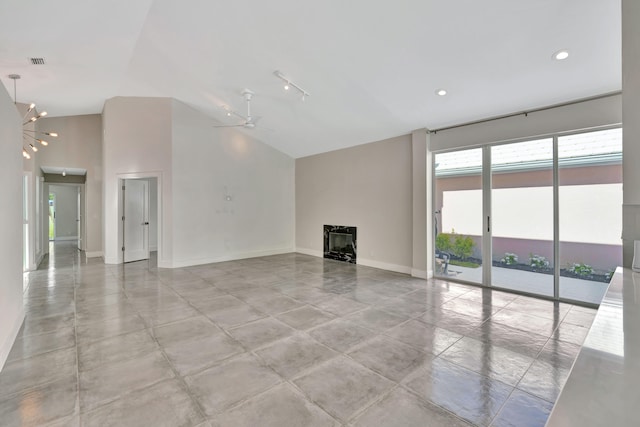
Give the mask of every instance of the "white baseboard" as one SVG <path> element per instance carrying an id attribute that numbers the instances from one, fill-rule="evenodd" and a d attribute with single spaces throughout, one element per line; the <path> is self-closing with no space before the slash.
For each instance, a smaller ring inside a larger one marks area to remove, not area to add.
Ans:
<path id="1" fill-rule="evenodd" d="M 15 341 L 19 331 L 25 318 L 25 312 L 23 307 L 21 307 L 7 338 L 0 348 L 0 372 L 1 372 L 7 359 L 11 349 Z"/>
<path id="2" fill-rule="evenodd" d="M 43 252 L 38 255 L 36 255 L 36 266 L 38 266 L 42 261 L 45 255 L 45 253 Z"/>
<path id="3" fill-rule="evenodd" d="M 406 274 L 412 274 L 413 269 L 412 271 L 411 267 L 404 266 L 372 260 L 364 259 L 358 257 L 356 264 L 380 269 L 390 271 Z M 311 249 L 296 247 L 295 252 L 299 253 L 318 257 L 322 258 L 324 256 L 324 252 Z M 421 276 L 415 276 L 418 277 L 423 277 Z"/>
<path id="4" fill-rule="evenodd" d="M 427 279 L 430 279 L 434 277 L 434 272 L 433 270 L 429 270 L 427 273 Z"/>
<path id="5" fill-rule="evenodd" d="M 96 258 L 103 257 L 103 252 L 101 251 L 96 251 L 90 252 L 86 251 L 85 253 L 87 258 Z"/>
<path id="6" fill-rule="evenodd" d="M 357 258 L 357 264 L 367 266 L 384 270 L 396 272 L 406 274 L 411 274 L 411 267 L 398 265 L 394 264 L 377 261 L 365 259 Z"/>
<path id="7" fill-rule="evenodd" d="M 304 248 L 300 248 L 296 247 L 295 252 L 303 254 L 322 258 L 324 255 L 323 251 L 319 251 L 311 249 Z"/>
<path id="8" fill-rule="evenodd" d="M 418 278 L 427 279 L 428 277 L 428 272 L 426 271 L 415 269 L 412 268 L 411 271 L 411 276 L 414 277 Z"/>
<path id="9" fill-rule="evenodd" d="M 252 258 L 282 254 L 294 252 L 293 247 L 289 247 L 285 248 L 273 249 L 247 252 L 231 253 L 219 256 L 182 260 L 174 260 L 172 263 L 166 262 L 161 263 L 169 265 L 158 265 L 162 268 L 178 268 L 199 265 L 236 260 Z"/>
<path id="10" fill-rule="evenodd" d="M 149 249 L 150 252 L 157 251 L 158 249 L 157 245 L 155 246 L 150 246 Z"/>
<path id="11" fill-rule="evenodd" d="M 104 263 L 107 264 L 121 264 L 122 262 L 121 258 L 116 257 L 110 258 L 112 257 L 105 257 L 104 259 Z"/>

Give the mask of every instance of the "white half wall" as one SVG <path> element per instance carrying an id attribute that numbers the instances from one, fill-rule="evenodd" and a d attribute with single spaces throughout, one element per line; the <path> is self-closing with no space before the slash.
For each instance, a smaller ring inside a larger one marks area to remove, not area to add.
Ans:
<path id="1" fill-rule="evenodd" d="M 0 370 L 2 369 L 24 319 L 22 267 L 22 189 L 23 159 L 21 154 L 22 138 L 22 122 L 14 104 L 3 86 L 0 85 L 0 183 L 0 199 L 4 202 L 0 203 L 0 222 L 3 226 L 3 234 L 0 240 Z"/>
<path id="2" fill-rule="evenodd" d="M 290 252 L 294 250 L 295 215 L 294 192 L 294 177 L 295 163 L 293 159 L 244 133 L 228 128 L 213 128 L 214 121 L 179 101 L 172 100 L 173 234 L 173 266 L 182 266 Z"/>

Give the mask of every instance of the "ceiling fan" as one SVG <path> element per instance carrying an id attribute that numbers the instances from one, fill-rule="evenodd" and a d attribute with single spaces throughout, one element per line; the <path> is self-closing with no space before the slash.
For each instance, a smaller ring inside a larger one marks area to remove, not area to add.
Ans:
<path id="1" fill-rule="evenodd" d="M 256 127 L 257 122 L 261 117 L 255 117 L 251 115 L 251 108 L 250 106 L 252 97 L 255 93 L 250 90 L 245 88 L 241 93 L 244 98 L 245 98 L 247 106 L 247 112 L 246 116 L 243 115 L 232 110 L 227 107 L 223 107 L 226 111 L 228 116 L 234 115 L 239 118 L 243 120 L 243 123 L 231 125 L 218 125 L 213 127 L 219 128 L 228 127 L 243 127 L 248 129 L 252 129 Z"/>

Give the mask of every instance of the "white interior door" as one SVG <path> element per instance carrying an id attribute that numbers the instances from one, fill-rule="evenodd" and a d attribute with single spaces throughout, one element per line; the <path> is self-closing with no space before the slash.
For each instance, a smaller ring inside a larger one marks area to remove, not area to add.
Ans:
<path id="1" fill-rule="evenodd" d="M 81 188 L 77 186 L 77 203 L 76 216 L 77 214 L 76 223 L 76 227 L 77 229 L 76 234 L 78 237 L 77 244 L 77 248 L 82 251 L 82 234 L 81 221 L 82 217 L 81 212 Z"/>
<path id="2" fill-rule="evenodd" d="M 124 262 L 128 262 L 149 259 L 148 229 L 149 221 L 149 196 L 148 181 L 131 179 L 124 181 L 124 244 Z"/>

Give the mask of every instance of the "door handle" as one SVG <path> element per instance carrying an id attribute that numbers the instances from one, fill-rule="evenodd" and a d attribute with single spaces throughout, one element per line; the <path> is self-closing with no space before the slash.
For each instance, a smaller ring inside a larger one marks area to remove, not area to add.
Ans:
<path id="1" fill-rule="evenodd" d="M 149 225 L 149 222 L 143 222 L 142 225 Z"/>

